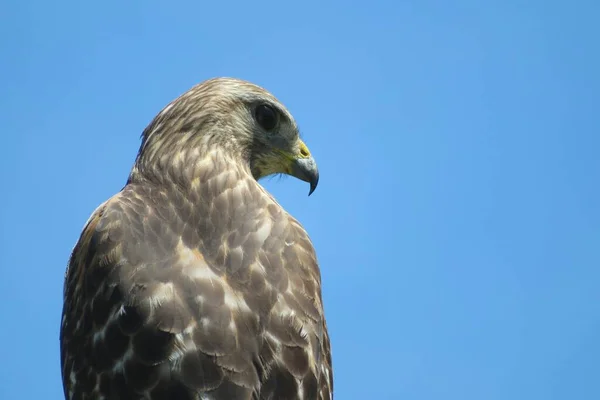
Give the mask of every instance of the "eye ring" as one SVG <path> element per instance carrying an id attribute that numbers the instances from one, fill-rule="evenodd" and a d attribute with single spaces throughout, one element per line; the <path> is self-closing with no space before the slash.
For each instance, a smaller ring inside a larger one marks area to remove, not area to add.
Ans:
<path id="1" fill-rule="evenodd" d="M 278 120 L 278 114 L 276 110 L 272 106 L 265 104 L 259 104 L 255 109 L 254 113 L 254 117 L 257 122 L 261 127 L 267 131 L 271 131 L 276 127 Z"/>

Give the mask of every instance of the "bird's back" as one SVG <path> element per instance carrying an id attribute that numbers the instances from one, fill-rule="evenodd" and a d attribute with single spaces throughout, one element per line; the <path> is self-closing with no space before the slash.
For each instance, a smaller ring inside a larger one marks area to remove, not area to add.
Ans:
<path id="1" fill-rule="evenodd" d="M 187 192 L 181 188 L 147 184 L 131 184 L 96 210 L 86 225 L 72 255 L 66 277 L 63 319 L 61 329 L 61 359 L 66 398 L 74 399 L 330 399 L 332 391 L 331 357 L 321 298 L 320 275 L 312 245 L 304 229 L 277 204 L 256 182 L 242 179 L 233 172 L 228 176 L 218 175 L 229 184 L 221 189 L 208 178 L 203 186 Z"/>

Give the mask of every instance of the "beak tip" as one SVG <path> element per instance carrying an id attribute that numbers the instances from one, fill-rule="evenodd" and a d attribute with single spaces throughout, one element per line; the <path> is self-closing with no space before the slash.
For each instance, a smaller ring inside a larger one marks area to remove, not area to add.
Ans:
<path id="1" fill-rule="evenodd" d="M 316 175 L 311 181 L 310 179 L 310 188 L 308 196 L 309 196 L 314 192 L 317 187 L 319 179 L 318 171 Z"/>

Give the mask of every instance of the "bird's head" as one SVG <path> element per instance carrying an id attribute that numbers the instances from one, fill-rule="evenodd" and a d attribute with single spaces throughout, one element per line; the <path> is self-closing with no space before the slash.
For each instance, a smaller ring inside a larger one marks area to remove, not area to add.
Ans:
<path id="1" fill-rule="evenodd" d="M 319 175 L 315 161 L 305 143 L 300 139 L 297 124 L 285 106 L 266 90 L 249 82 L 231 78 L 216 78 L 202 82 L 176 99 L 164 108 L 144 131 L 139 154 L 132 175 L 149 169 L 167 171 L 177 168 L 189 168 L 193 175 L 194 163 L 210 153 L 226 156 L 245 165 L 256 180 L 277 173 L 290 175 L 310 183 L 310 195 L 317 187 Z"/>

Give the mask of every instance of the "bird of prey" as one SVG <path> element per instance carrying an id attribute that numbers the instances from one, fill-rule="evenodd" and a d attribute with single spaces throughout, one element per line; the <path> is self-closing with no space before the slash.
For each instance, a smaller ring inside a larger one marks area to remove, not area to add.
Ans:
<path id="1" fill-rule="evenodd" d="M 305 229 L 256 181 L 265 176 L 284 173 L 310 183 L 310 193 L 316 188 L 319 176 L 316 163 L 300 137 L 296 122 L 288 110 L 270 92 L 249 82 L 231 78 L 215 78 L 200 83 L 167 105 L 143 131 L 141 147 L 124 187 L 95 210 L 86 223 L 70 257 L 65 278 L 63 310 L 60 335 L 61 365 L 65 398 L 72 400 L 96 399 L 115 400 L 328 399 L 333 399 L 333 377 L 330 344 L 322 301 L 320 272 L 314 249 Z"/>

